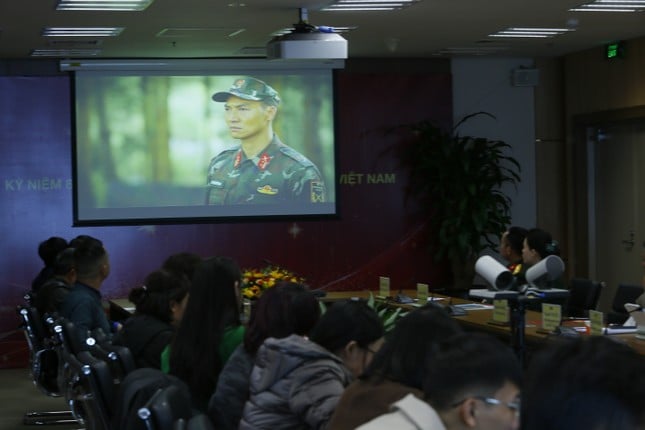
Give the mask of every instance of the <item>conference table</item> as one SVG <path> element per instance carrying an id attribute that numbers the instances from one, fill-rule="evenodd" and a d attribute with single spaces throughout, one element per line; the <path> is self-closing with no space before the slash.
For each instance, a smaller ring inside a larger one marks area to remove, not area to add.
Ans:
<path id="1" fill-rule="evenodd" d="M 497 324 L 493 320 L 493 307 L 489 305 L 483 305 L 477 301 L 437 294 L 431 294 L 427 300 L 438 304 L 462 309 L 466 308 L 464 315 L 452 315 L 455 319 L 465 330 L 485 332 L 511 342 L 512 333 L 510 325 Z M 416 290 L 405 290 L 397 292 L 415 300 L 410 303 L 401 303 L 396 301 L 394 297 L 380 297 L 376 291 L 331 291 L 319 298 L 323 303 L 331 304 L 337 301 L 352 299 L 368 299 L 371 295 L 374 299 L 394 308 L 401 308 L 407 312 L 418 308 L 422 305 L 416 300 L 417 294 Z M 542 328 L 542 313 L 528 309 L 525 314 L 525 320 L 524 341 L 528 350 L 539 348 L 553 333 L 545 332 Z M 134 313 L 134 305 L 126 299 L 122 298 L 109 300 L 111 318 L 120 321 Z M 629 345 L 641 354 L 645 356 L 645 340 L 638 339 L 634 334 L 616 334 L 610 336 Z M 585 322 L 581 320 L 564 320 L 562 325 L 574 328 L 580 328 L 585 327 Z M 578 332 L 583 336 L 588 335 L 584 332 Z"/>

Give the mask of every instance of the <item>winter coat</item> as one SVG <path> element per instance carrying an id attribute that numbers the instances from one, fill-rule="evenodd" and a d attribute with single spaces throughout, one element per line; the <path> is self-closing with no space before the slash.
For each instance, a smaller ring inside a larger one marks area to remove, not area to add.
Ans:
<path id="1" fill-rule="evenodd" d="M 268 338 L 258 351 L 250 382 L 250 397 L 245 405 L 239 430 L 262 429 L 325 429 L 336 405 L 346 386 L 351 382 L 352 376 L 340 358 L 308 339 L 297 335 L 292 335 L 283 339 Z"/>

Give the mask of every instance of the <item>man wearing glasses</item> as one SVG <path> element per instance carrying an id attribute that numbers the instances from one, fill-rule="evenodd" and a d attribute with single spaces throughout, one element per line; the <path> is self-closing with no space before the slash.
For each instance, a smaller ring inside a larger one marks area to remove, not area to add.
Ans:
<path id="1" fill-rule="evenodd" d="M 519 362 L 510 348 L 493 337 L 476 333 L 464 333 L 457 335 L 442 343 L 432 356 L 427 358 L 427 371 L 424 383 L 424 399 L 420 399 L 411 394 L 392 405 L 393 412 L 380 416 L 358 428 L 358 430 L 414 429 L 431 430 L 519 430 L 520 392 L 521 368 Z"/>

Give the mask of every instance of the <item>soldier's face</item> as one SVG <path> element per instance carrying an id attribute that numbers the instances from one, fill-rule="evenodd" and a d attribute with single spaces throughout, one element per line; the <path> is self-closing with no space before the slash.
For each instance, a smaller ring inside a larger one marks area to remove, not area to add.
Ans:
<path id="1" fill-rule="evenodd" d="M 225 104 L 225 120 L 232 137 L 238 139 L 247 139 L 261 133 L 267 129 L 275 116 L 276 108 L 272 106 L 265 106 L 262 102 L 245 100 L 231 95 Z"/>

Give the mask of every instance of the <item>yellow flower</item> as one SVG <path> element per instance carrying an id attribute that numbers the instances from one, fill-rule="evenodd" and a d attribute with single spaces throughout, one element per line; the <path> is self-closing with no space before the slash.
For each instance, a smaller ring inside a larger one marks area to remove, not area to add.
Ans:
<path id="1" fill-rule="evenodd" d="M 245 269 L 243 272 L 243 283 L 241 290 L 243 297 L 250 299 L 258 298 L 264 290 L 274 287 L 279 281 L 288 281 L 296 283 L 300 283 L 304 282 L 304 278 L 302 278 L 285 269 L 274 266 L 269 266 L 263 269 Z"/>

